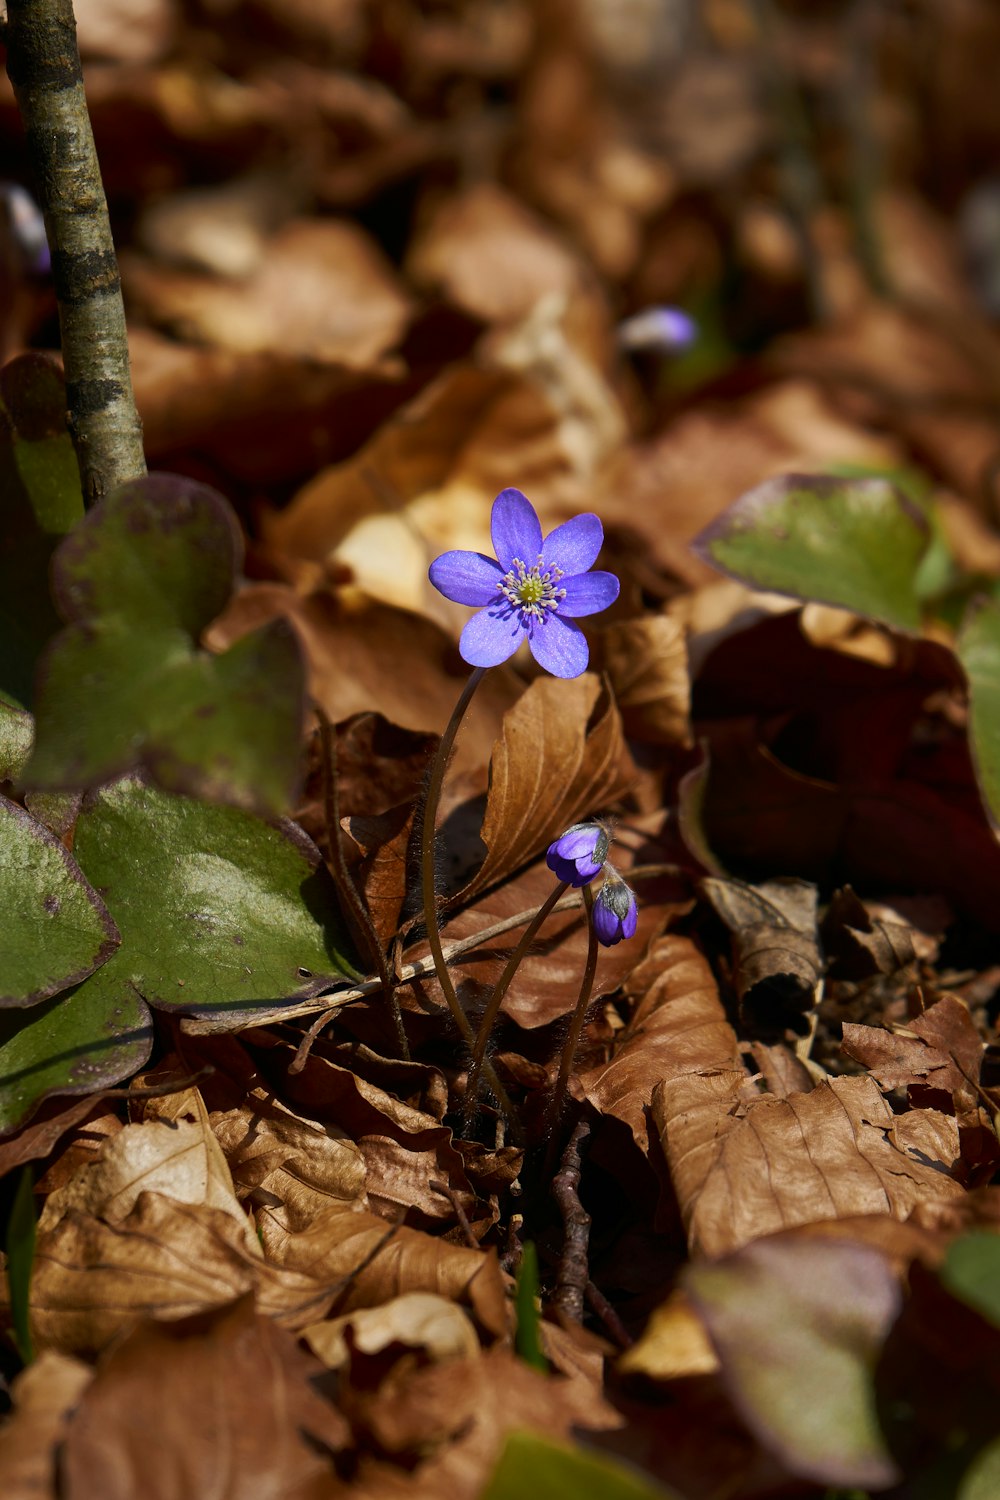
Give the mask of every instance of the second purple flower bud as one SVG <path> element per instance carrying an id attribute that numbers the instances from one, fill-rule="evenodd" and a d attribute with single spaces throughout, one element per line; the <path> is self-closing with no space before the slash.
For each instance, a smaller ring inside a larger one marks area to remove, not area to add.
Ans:
<path id="1" fill-rule="evenodd" d="M 611 828 L 600 819 L 573 825 L 548 847 L 546 863 L 559 880 L 578 888 L 586 885 L 601 872 L 608 855 L 611 839 Z"/>

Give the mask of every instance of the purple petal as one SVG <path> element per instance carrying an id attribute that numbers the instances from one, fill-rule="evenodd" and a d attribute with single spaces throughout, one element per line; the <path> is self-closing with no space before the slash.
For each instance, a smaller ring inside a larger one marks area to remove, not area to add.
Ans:
<path id="1" fill-rule="evenodd" d="M 618 597 L 620 586 L 617 576 L 609 572 L 599 571 L 579 574 L 572 577 L 560 579 L 558 586 L 566 591 L 566 597 L 558 603 L 558 612 L 562 615 L 575 618 L 594 614 L 608 608 Z"/>
<path id="2" fill-rule="evenodd" d="M 454 550 L 442 554 L 431 565 L 429 571 L 430 582 L 447 598 L 462 605 L 483 606 L 493 602 L 497 594 L 497 588 L 503 577 L 502 571 L 496 562 L 482 554 L 470 551 Z"/>
<path id="3" fill-rule="evenodd" d="M 531 652 L 537 662 L 547 671 L 559 678 L 575 678 L 586 670 L 589 660 L 589 649 L 586 639 L 580 630 L 568 620 L 563 620 L 556 614 L 550 614 L 537 624 L 529 639 Z"/>
<path id="4" fill-rule="evenodd" d="M 546 565 L 555 564 L 567 575 L 574 575 L 586 572 L 592 567 L 598 556 L 604 539 L 603 527 L 598 515 L 591 513 L 585 513 L 571 519 L 554 529 L 541 545 L 542 554 Z"/>
<path id="5" fill-rule="evenodd" d="M 623 935 L 627 940 L 634 936 L 637 929 L 637 921 L 638 917 L 637 904 L 633 895 L 630 903 L 629 908 L 622 922 L 622 929 Z"/>
<path id="6" fill-rule="evenodd" d="M 588 883 L 599 870 L 599 866 L 594 870 L 593 874 L 583 875 L 579 872 L 576 862 L 558 857 L 551 848 L 546 855 L 546 862 L 548 866 L 560 881 L 570 884 L 577 888 Z"/>
<path id="7" fill-rule="evenodd" d="M 500 492 L 494 501 L 491 518 L 491 534 L 496 555 L 504 573 L 512 567 L 515 558 L 519 558 L 530 568 L 536 561 L 542 549 L 542 536 L 540 523 L 533 507 L 521 491 L 509 488 Z"/>
<path id="8" fill-rule="evenodd" d="M 557 850 L 562 857 L 573 860 L 594 852 L 602 831 L 598 826 L 591 822 L 577 827 L 569 828 L 551 847 Z"/>
<path id="9" fill-rule="evenodd" d="M 606 906 L 599 896 L 593 908 L 592 921 L 599 941 L 605 946 L 612 946 L 621 941 L 623 936 L 621 919 Z"/>
<path id="10" fill-rule="evenodd" d="M 523 630 L 517 617 L 512 615 L 503 620 L 484 608 L 471 617 L 463 629 L 459 644 L 460 655 L 471 666 L 488 667 L 497 665 L 507 660 L 517 649 L 521 642 Z"/>

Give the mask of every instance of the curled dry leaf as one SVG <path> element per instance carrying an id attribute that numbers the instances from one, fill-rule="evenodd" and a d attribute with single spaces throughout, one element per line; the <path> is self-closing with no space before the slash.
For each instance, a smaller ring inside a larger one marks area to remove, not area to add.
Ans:
<path id="1" fill-rule="evenodd" d="M 107 1355 L 80 1403 L 67 1435 L 63 1466 L 66 1500 L 87 1500 L 98 1493 L 105 1500 L 129 1500 L 138 1493 L 155 1500 L 208 1493 L 220 1500 L 323 1500 L 333 1492 L 333 1468 L 327 1451 L 345 1448 L 351 1436 L 344 1417 L 315 1391 L 310 1381 L 322 1368 L 290 1335 L 256 1312 L 249 1295 L 226 1309 L 165 1324 L 146 1321 Z"/>
<path id="2" fill-rule="evenodd" d="M 818 889 L 809 882 L 792 878 L 775 880 L 755 886 L 731 879 L 708 877 L 702 883 L 703 890 L 732 935 L 734 962 L 733 979 L 740 1002 L 741 1016 L 753 1031 L 780 1036 L 787 1027 L 804 1033 L 803 1012 L 811 1010 L 818 1000 L 822 969 L 816 926 Z"/>
<path id="3" fill-rule="evenodd" d="M 983 1041 L 966 1006 L 954 996 L 946 995 L 905 1027 L 889 1029 L 848 1023 L 843 1026 L 843 1051 L 864 1065 L 883 1089 L 890 1090 L 900 1087 L 942 1091 L 953 1096 L 957 1112 L 977 1107 L 975 1086 L 978 1081 L 984 1047 Z"/>
<path id="4" fill-rule="evenodd" d="M 67 1355 L 46 1351 L 16 1378 L 11 1391 L 13 1410 L 0 1427 L 0 1472 L 3 1476 L 6 1494 L 14 1500 L 30 1496 L 34 1500 L 57 1500 L 57 1453 L 64 1440 L 74 1410 L 93 1375 L 92 1367 Z"/>
<path id="5" fill-rule="evenodd" d="M 396 1344 L 402 1350 L 417 1350 L 433 1363 L 454 1358 L 473 1359 L 480 1353 L 479 1339 L 470 1318 L 455 1302 L 432 1293 L 412 1292 L 401 1295 L 373 1308 L 359 1310 L 311 1325 L 301 1331 L 301 1337 L 329 1369 L 338 1368 L 348 1363 L 353 1349 L 367 1355 L 379 1354 Z"/>
<path id="6" fill-rule="evenodd" d="M 706 1255 L 720 1255 L 764 1234 L 798 1224 L 865 1213 L 887 1213 L 903 1219 L 923 1200 L 962 1197 L 962 1189 L 950 1173 L 960 1151 L 955 1120 L 930 1109 L 895 1117 L 870 1077 L 827 1080 L 809 1093 L 781 1099 L 756 1095 L 744 1072 L 718 1070 L 667 1079 L 654 1093 L 652 1108 L 691 1247 Z"/>
<path id="7" fill-rule="evenodd" d="M 182 1203 L 148 1190 L 140 1194 L 129 1214 L 115 1224 L 72 1208 L 52 1228 L 39 1233 L 32 1277 L 30 1310 L 32 1337 L 36 1348 L 93 1355 L 145 1316 L 174 1319 L 200 1313 L 255 1290 L 259 1309 L 289 1327 L 300 1327 L 321 1317 L 332 1301 L 333 1288 L 320 1284 L 310 1275 L 266 1263 L 256 1240 L 226 1210 Z"/>
<path id="8" fill-rule="evenodd" d="M 635 1012 L 609 1063 L 588 1069 L 579 1079 L 588 1100 L 600 1111 L 623 1121 L 630 1129 L 640 1149 L 649 1150 L 648 1113 L 656 1086 L 667 1078 L 714 1071 L 737 1072 L 741 1067 L 738 1040 L 727 1020 L 709 964 L 689 938 L 669 934 L 654 942 L 646 959 L 633 971 L 625 993 L 637 1001 Z"/>
<path id="9" fill-rule="evenodd" d="M 592 673 L 574 679 L 538 678 L 507 713 L 491 761 L 490 789 L 481 834 L 488 851 L 483 864 L 461 894 L 463 901 L 492 886 L 529 861 L 571 824 L 606 808 L 627 787 L 634 774 L 624 742 L 619 714 Z"/>
<path id="10" fill-rule="evenodd" d="M 690 679 L 685 634 L 681 622 L 666 614 L 613 622 L 599 636 L 598 649 L 628 736 L 646 743 L 667 746 L 685 746 L 691 743 L 690 708 Z"/>

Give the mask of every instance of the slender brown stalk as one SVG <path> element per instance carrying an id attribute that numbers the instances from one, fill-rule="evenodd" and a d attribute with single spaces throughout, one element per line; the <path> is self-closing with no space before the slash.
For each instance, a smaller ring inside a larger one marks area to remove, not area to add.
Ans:
<path id="1" fill-rule="evenodd" d="M 592 994 L 598 954 L 598 941 L 592 918 L 594 899 L 589 886 L 583 886 L 582 893 L 588 917 L 589 943 L 586 964 L 580 992 L 561 1056 L 559 1073 L 548 1113 L 548 1127 L 549 1143 L 544 1177 L 548 1176 L 554 1163 L 557 1146 L 559 1121 L 566 1095 L 571 1069 Z"/>
<path id="2" fill-rule="evenodd" d="M 391 971 L 367 904 L 355 883 L 347 861 L 340 816 L 336 739 L 333 725 L 321 705 L 314 703 L 320 731 L 324 812 L 331 870 L 340 896 L 353 920 L 353 926 L 364 942 L 368 966 L 376 970 L 390 1011 L 401 1055 L 406 1062 L 411 1059 L 396 988 L 397 980 Z"/>
<path id="3" fill-rule="evenodd" d="M 464 1126 L 467 1131 L 471 1126 L 477 1111 L 478 1084 L 489 1038 L 504 998 L 518 968 L 540 927 L 567 889 L 568 881 L 558 884 L 535 914 L 509 958 L 503 971 L 492 992 L 478 1029 L 469 1074 L 464 1115 Z"/>
<path id="4" fill-rule="evenodd" d="M 564 1243 L 559 1265 L 553 1303 L 566 1317 L 577 1323 L 582 1323 L 586 1289 L 590 1280 L 588 1262 L 591 1217 L 582 1206 L 579 1195 L 581 1175 L 581 1149 L 590 1134 L 591 1127 L 589 1119 L 582 1118 L 577 1123 L 566 1147 L 558 1171 L 552 1182 L 552 1190 L 564 1222 Z"/>
<path id="5" fill-rule="evenodd" d="M 126 328 L 118 268 L 84 90 L 72 0 L 7 0 L 7 69 L 24 125 L 28 152 L 49 241 L 65 371 L 69 427 L 77 456 L 86 504 L 92 505 L 117 484 L 146 474 L 141 425 L 132 392 Z"/>

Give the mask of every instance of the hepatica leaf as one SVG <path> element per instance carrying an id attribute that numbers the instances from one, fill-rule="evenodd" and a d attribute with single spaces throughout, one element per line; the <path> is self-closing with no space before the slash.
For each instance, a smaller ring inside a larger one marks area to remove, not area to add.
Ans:
<path id="1" fill-rule="evenodd" d="M 76 987 L 29 1010 L 0 1011 L 0 1135 L 17 1127 L 44 1098 L 56 1094 L 86 1094 L 118 1083 L 141 1068 L 151 1053 L 153 1032 L 149 1009 L 121 973 L 105 965 Z"/>
<path id="2" fill-rule="evenodd" d="M 0 1007 L 30 1007 L 80 982 L 111 956 L 120 942 L 119 934 L 103 901 L 84 877 L 76 861 L 53 834 L 18 805 L 0 795 L 0 905 L 3 911 L 4 934 L 0 950 Z"/>
<path id="3" fill-rule="evenodd" d="M 0 640 L 0 697 L 21 707 L 29 707 L 37 657 L 60 623 L 49 594 L 48 571 L 53 548 L 82 516 L 84 508 L 78 470 L 65 419 L 66 402 L 62 372 L 54 360 L 37 352 L 18 356 L 0 371 Z"/>
<path id="4" fill-rule="evenodd" d="M 546 1500 L 677 1500 L 676 1491 L 664 1489 L 612 1458 L 554 1442 L 536 1432 L 517 1430 L 509 1434 L 482 1500 L 518 1500 L 527 1495 L 544 1496 Z"/>
<path id="5" fill-rule="evenodd" d="M 67 625 L 52 642 L 40 667 L 34 750 L 22 777 L 29 787 L 50 790 L 96 786 L 134 769 L 144 768 L 166 789 L 272 813 L 288 807 L 296 786 L 305 676 L 298 647 L 288 623 L 276 620 L 217 658 L 199 649 L 199 635 L 227 604 L 243 555 L 237 520 L 225 500 L 210 488 L 178 476 L 154 475 L 121 486 L 86 516 L 54 554 L 53 591 Z"/>
<path id="6" fill-rule="evenodd" d="M 929 540 L 928 524 L 918 508 L 888 481 L 878 478 L 850 479 L 835 477 L 791 474 L 770 479 L 743 495 L 698 536 L 694 546 L 709 563 L 757 588 L 845 608 L 907 632 L 920 630 L 917 573 Z"/>
<path id="7" fill-rule="evenodd" d="M 976 602 L 966 614 L 957 642 L 957 653 L 968 682 L 969 694 L 969 734 L 980 790 L 995 823 L 1000 823 L 1000 601 L 985 599 Z"/>
<path id="8" fill-rule="evenodd" d="M 129 778 L 90 795 L 77 822 L 73 851 L 87 877 L 100 891 L 122 933 L 122 948 L 106 968 L 110 977 L 126 980 L 156 1008 L 201 1014 L 266 1014 L 265 1002 L 312 994 L 339 978 L 353 975 L 331 881 L 314 845 L 294 824 L 271 825 L 240 809 L 192 801 Z"/>

